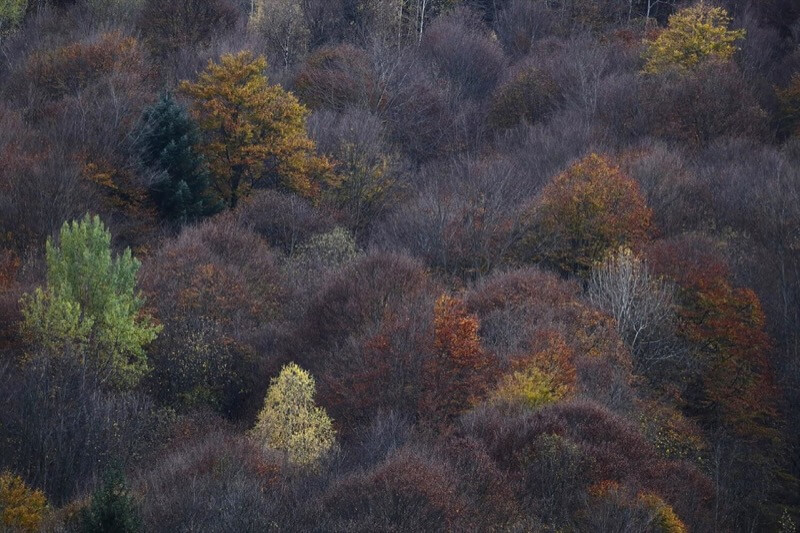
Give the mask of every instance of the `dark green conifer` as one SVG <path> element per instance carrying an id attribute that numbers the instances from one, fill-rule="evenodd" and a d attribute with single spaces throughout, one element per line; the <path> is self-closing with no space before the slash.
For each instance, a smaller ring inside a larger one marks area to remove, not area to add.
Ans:
<path id="1" fill-rule="evenodd" d="M 151 192 L 165 217 L 180 223 L 190 222 L 214 214 L 222 209 L 222 203 L 211 194 L 209 173 L 202 156 L 195 151 L 194 147 L 198 140 L 198 129 L 185 108 L 169 94 L 165 94 L 160 100 L 145 112 L 143 119 L 142 144 L 142 160 L 147 167 L 162 173 L 164 177 L 151 187 Z"/>

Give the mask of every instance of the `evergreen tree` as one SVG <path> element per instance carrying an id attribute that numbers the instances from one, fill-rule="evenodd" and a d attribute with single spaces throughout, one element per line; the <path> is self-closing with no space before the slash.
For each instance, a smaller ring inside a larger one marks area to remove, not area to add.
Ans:
<path id="1" fill-rule="evenodd" d="M 93 494 L 89 507 L 85 508 L 80 514 L 79 529 L 80 533 L 130 533 L 142 530 L 138 507 L 128 488 L 123 474 L 118 470 L 111 470 L 104 477 L 103 483 Z"/>
<path id="2" fill-rule="evenodd" d="M 163 214 L 167 218 L 182 223 L 189 222 L 215 213 L 221 210 L 222 204 L 209 193 L 210 177 L 202 156 L 193 149 L 199 138 L 198 128 L 184 107 L 177 102 L 170 94 L 165 94 L 161 99 L 144 113 L 142 138 L 143 142 L 142 160 L 149 168 L 163 172 L 164 178 L 151 187 L 151 191 Z"/>

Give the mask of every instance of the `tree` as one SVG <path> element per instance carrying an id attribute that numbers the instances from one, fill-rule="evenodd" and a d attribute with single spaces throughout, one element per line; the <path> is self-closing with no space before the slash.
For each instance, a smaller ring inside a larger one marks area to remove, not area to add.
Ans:
<path id="1" fill-rule="evenodd" d="M 155 339 L 161 327 L 154 324 L 149 316 L 141 312 L 144 302 L 135 289 L 136 277 L 140 264 L 127 248 L 120 256 L 112 257 L 110 233 L 97 216 L 92 217 L 87 214 L 83 220 L 63 224 L 57 245 L 49 239 L 46 244 L 47 286 L 23 297 L 23 331 L 37 344 L 48 350 L 56 351 L 72 347 L 76 353 L 89 353 L 117 386 L 133 387 L 147 370 L 147 361 L 143 347 Z"/>
<path id="2" fill-rule="evenodd" d="M 520 68 L 504 83 L 498 87 L 492 98 L 489 114 L 489 120 L 492 125 L 500 129 L 511 128 L 523 122 L 534 123 L 544 118 L 556 107 L 559 89 L 554 79 L 546 72 L 541 69 L 526 63 Z"/>
<path id="3" fill-rule="evenodd" d="M 83 509 L 80 514 L 79 529 L 81 533 L 104 533 L 112 531 L 118 533 L 133 533 L 141 530 L 141 519 L 138 504 L 130 493 L 123 472 L 113 469 L 104 475 L 103 483 L 93 494 L 88 508 Z"/>
<path id="4" fill-rule="evenodd" d="M 644 68 L 645 72 L 653 74 L 674 68 L 680 70 L 692 70 L 708 59 L 727 60 L 731 58 L 737 49 L 734 43 L 745 37 L 746 30 L 728 30 L 731 19 L 724 8 L 706 6 L 702 2 L 698 5 L 681 10 L 670 16 L 667 29 L 663 30 L 656 38 L 649 42 L 644 54 L 646 64 Z"/>
<path id="5" fill-rule="evenodd" d="M 772 342 L 766 330 L 765 316 L 759 299 L 751 289 L 735 287 L 731 282 L 727 266 L 708 252 L 714 244 L 702 241 L 695 242 L 683 240 L 658 243 L 649 252 L 661 272 L 675 280 L 678 286 L 677 298 L 680 335 L 692 343 L 695 355 L 701 365 L 701 379 L 690 387 L 691 403 L 688 408 L 711 428 L 726 427 L 744 438 L 759 439 L 766 443 L 776 437 L 774 426 L 777 416 L 777 393 L 768 356 L 772 348 Z"/>
<path id="6" fill-rule="evenodd" d="M 332 179 L 332 173 L 328 161 L 314 154 L 314 143 L 308 138 L 305 126 L 308 111 L 293 95 L 277 85 L 269 85 L 267 77 L 263 73 L 267 65 L 264 57 L 254 58 L 250 52 L 244 51 L 234 55 L 224 55 L 218 64 L 211 61 L 197 82 L 183 81 L 180 86 L 182 93 L 192 98 L 192 112 L 204 135 L 199 147 L 208 162 L 216 191 L 232 209 L 255 185 L 266 185 L 287 189 L 307 197 L 316 197 L 322 181 Z"/>
<path id="7" fill-rule="evenodd" d="M 646 205 L 636 182 L 626 175 L 606 157 L 591 153 L 557 176 L 544 189 L 533 207 L 533 230 L 523 241 L 523 253 L 535 261 L 541 261 L 567 273 L 573 273 L 586 276 L 596 264 L 603 259 L 608 252 L 621 246 L 636 246 L 646 241 L 650 228 L 651 211 Z"/>
<path id="8" fill-rule="evenodd" d="M 264 35 L 268 44 L 281 60 L 286 69 L 307 51 L 309 45 L 310 33 L 300 0 L 251 0 L 251 13 L 249 23 L 251 29 Z"/>
<path id="9" fill-rule="evenodd" d="M 3 472 L 0 476 L 0 523 L 4 530 L 27 532 L 33 533 L 40 530 L 40 526 L 47 508 L 47 500 L 41 491 L 32 489 L 27 486 L 22 478 L 9 472 Z"/>
<path id="10" fill-rule="evenodd" d="M 316 406 L 314 402 L 315 382 L 310 374 L 293 363 L 288 363 L 281 371 L 277 378 L 273 378 L 256 424 L 250 434 L 266 448 L 286 453 L 290 462 L 302 466 L 313 466 L 335 446 L 335 433 L 331 420 L 323 408 Z"/>
<path id="11" fill-rule="evenodd" d="M 169 219 L 185 223 L 216 213 L 223 207 L 220 201 L 211 198 L 209 194 L 210 178 L 202 156 L 196 153 L 194 147 L 199 143 L 199 130 L 184 108 L 168 92 L 155 104 L 146 110 L 143 117 L 142 138 L 142 159 L 145 165 L 151 169 L 163 173 L 162 178 L 150 188 L 164 216 Z"/>
<path id="12" fill-rule="evenodd" d="M 434 340 L 433 353 L 430 359 L 424 363 L 422 371 L 423 392 L 420 401 L 420 409 L 423 414 L 439 421 L 446 421 L 460 414 L 488 390 L 495 369 L 493 358 L 486 353 L 482 346 L 478 332 L 480 324 L 476 316 L 468 314 L 464 301 L 443 294 L 436 302 L 434 312 Z"/>
<path id="13" fill-rule="evenodd" d="M 653 364 L 677 356 L 678 352 L 669 348 L 669 328 L 674 326 L 673 294 L 674 290 L 668 282 L 651 274 L 646 261 L 636 256 L 630 249 L 623 248 L 607 258 L 600 267 L 592 272 L 588 293 L 589 301 L 610 314 L 615 319 L 618 331 L 631 349 L 637 369 L 641 372 Z"/>

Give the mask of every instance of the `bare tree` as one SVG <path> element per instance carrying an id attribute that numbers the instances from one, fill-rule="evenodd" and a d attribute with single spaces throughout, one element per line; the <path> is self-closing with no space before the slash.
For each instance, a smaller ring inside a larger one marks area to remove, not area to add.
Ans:
<path id="1" fill-rule="evenodd" d="M 669 283 L 652 275 L 649 271 L 645 260 L 639 258 L 628 249 L 620 249 L 617 253 L 607 258 L 605 262 L 593 272 L 588 291 L 588 298 L 592 304 L 606 311 L 615 319 L 619 333 L 631 349 L 636 371 L 643 372 L 653 365 L 678 356 L 680 351 L 674 349 L 670 334 L 674 320 L 673 301 L 674 289 Z"/>

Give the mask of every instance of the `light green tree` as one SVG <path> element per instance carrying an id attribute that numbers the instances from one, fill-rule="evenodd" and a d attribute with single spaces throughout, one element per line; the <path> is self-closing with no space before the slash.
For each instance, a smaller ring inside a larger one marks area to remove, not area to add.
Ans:
<path id="1" fill-rule="evenodd" d="M 691 70 L 705 60 L 711 58 L 721 60 L 729 60 L 737 50 L 735 42 L 745 37 L 746 31 L 742 29 L 736 30 L 728 29 L 732 19 L 724 8 L 706 6 L 702 3 L 695 6 L 683 9 L 670 16 L 667 28 L 660 33 L 656 38 L 649 42 L 644 54 L 646 60 L 645 73 L 656 73 L 674 68 L 680 70 Z"/>
<path id="2" fill-rule="evenodd" d="M 118 387 L 125 388 L 134 386 L 148 369 L 144 346 L 154 340 L 161 328 L 142 312 L 143 300 L 136 290 L 136 275 L 141 264 L 127 248 L 121 255 L 112 258 L 110 234 L 98 216 L 91 217 L 87 214 L 83 220 L 63 224 L 57 244 L 49 238 L 46 244 L 47 284 L 22 298 L 23 331 L 34 343 L 50 351 L 61 351 L 67 349 L 92 359 Z"/>
<path id="3" fill-rule="evenodd" d="M 250 433 L 263 447 L 286 453 L 288 460 L 292 463 L 303 466 L 312 466 L 331 450 L 335 444 L 335 433 L 331 420 L 324 409 L 314 404 L 315 386 L 314 377 L 294 363 L 288 363 L 281 371 L 278 377 L 273 379 L 267 393 L 264 406 L 258 416 L 257 423 Z"/>

